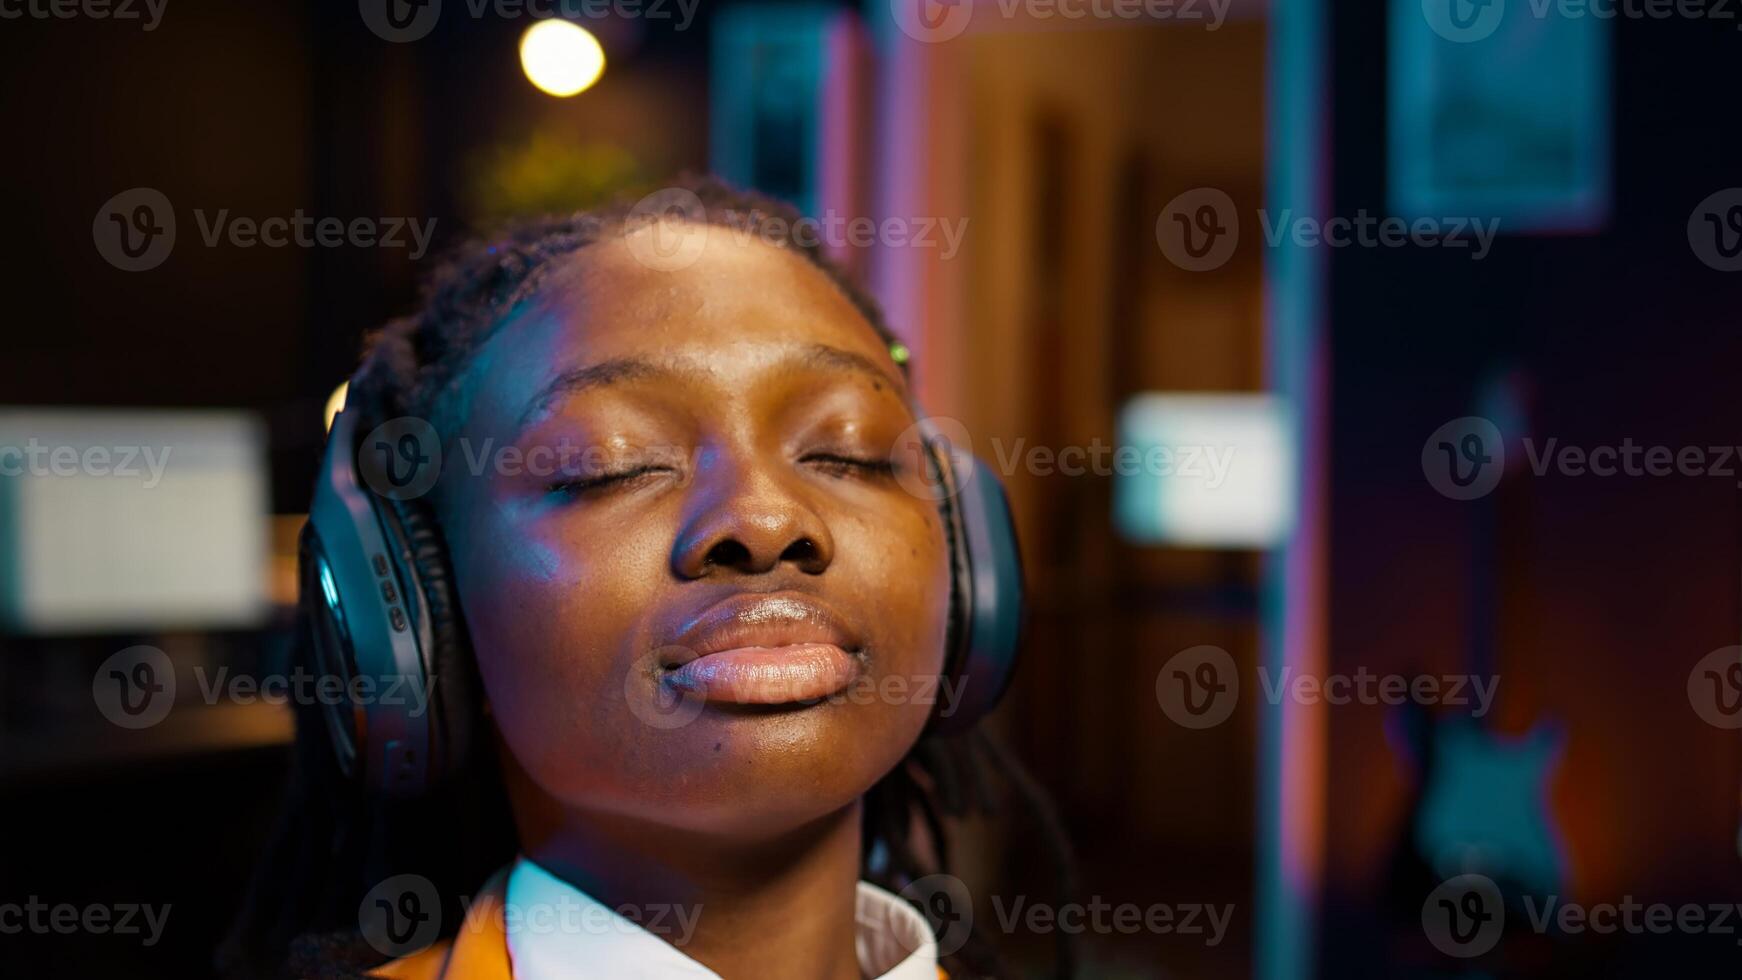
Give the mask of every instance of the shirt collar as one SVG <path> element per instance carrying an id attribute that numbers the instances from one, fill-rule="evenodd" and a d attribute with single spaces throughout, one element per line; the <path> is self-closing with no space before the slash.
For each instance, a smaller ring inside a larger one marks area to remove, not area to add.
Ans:
<path id="1" fill-rule="evenodd" d="M 577 977 L 606 977 L 630 980 L 721 980 L 714 972 L 680 952 L 670 941 L 683 937 L 694 923 L 692 910 L 674 913 L 664 922 L 634 923 L 524 856 L 515 862 L 507 881 L 504 923 L 514 980 L 570 980 Z M 859 882 L 856 897 L 856 953 L 863 975 L 881 980 L 938 980 L 936 941 L 925 918 L 908 902 L 868 882 Z"/>

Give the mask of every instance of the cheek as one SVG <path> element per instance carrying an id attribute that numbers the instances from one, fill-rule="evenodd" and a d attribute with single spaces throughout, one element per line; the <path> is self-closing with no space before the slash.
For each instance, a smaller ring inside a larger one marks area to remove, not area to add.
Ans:
<path id="1" fill-rule="evenodd" d="M 852 584 L 856 616 L 873 631 L 865 704 L 857 710 L 877 717 L 859 719 L 875 724 L 888 735 L 880 752 L 891 766 L 911 748 L 930 716 L 940 674 L 944 665 L 950 589 L 948 553 L 941 518 L 922 504 L 892 520 L 889 514 L 853 522 L 850 535 L 837 535 L 839 574 Z"/>
<path id="2" fill-rule="evenodd" d="M 943 668 L 945 633 L 948 619 L 950 582 L 947 545 L 940 520 L 935 513 L 918 508 L 897 520 L 864 518 L 854 520 L 851 535 L 838 535 L 838 572 L 852 587 L 861 620 L 876 631 L 879 644 L 873 655 L 884 672 L 898 671 L 915 679 L 935 675 Z"/>
<path id="3" fill-rule="evenodd" d="M 584 547 L 555 521 L 516 525 L 505 521 L 473 537 L 483 545 L 456 557 L 467 623 L 484 688 L 497 727 L 515 758 L 538 782 L 553 788 L 579 779 L 596 780 L 605 775 L 592 760 L 621 759 L 635 748 L 627 737 L 634 719 L 625 718 L 625 682 L 634 663 L 637 624 L 653 595 L 642 583 L 658 583 L 665 572 L 666 551 L 654 541 L 613 534 L 610 548 Z"/>

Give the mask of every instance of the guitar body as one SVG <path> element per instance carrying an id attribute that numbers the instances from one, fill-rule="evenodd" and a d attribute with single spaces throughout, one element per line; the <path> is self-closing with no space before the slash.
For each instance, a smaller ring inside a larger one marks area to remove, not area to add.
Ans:
<path id="1" fill-rule="evenodd" d="M 1466 873 L 1484 874 L 1500 885 L 1503 893 L 1543 895 L 1559 893 L 1565 881 L 1565 854 L 1549 803 L 1550 787 L 1564 748 L 1563 734 L 1551 725 L 1540 724 L 1521 736 L 1501 736 L 1466 716 L 1433 722 L 1427 742 L 1422 748 L 1424 782 L 1411 830 L 1413 847 L 1436 876 L 1443 879 Z"/>

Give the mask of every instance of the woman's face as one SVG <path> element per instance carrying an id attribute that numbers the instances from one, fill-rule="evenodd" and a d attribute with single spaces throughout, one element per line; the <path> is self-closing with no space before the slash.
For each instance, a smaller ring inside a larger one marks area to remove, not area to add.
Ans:
<path id="1" fill-rule="evenodd" d="M 649 228 L 584 248 L 551 276 L 538 298 L 482 345 L 460 382 L 466 418 L 453 434 L 437 501 L 485 691 L 505 749 L 540 797 L 562 810 L 744 837 L 777 834 L 849 804 L 898 763 L 925 726 L 942 661 L 949 589 L 944 531 L 934 503 L 902 488 L 918 466 L 903 380 L 878 335 L 826 276 L 803 258 L 748 237 L 713 228 L 694 263 L 670 272 L 643 264 L 648 236 L 674 230 Z"/>

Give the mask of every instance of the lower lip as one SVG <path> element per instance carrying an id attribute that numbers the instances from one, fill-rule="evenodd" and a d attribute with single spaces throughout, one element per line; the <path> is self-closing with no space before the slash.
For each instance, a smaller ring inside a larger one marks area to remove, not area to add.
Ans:
<path id="1" fill-rule="evenodd" d="M 833 644 L 801 644 L 775 647 L 743 647 L 708 654 L 671 670 L 663 680 L 674 689 L 700 695 L 707 700 L 747 704 L 775 705 L 811 702 L 840 692 L 860 674 L 859 660 Z"/>

